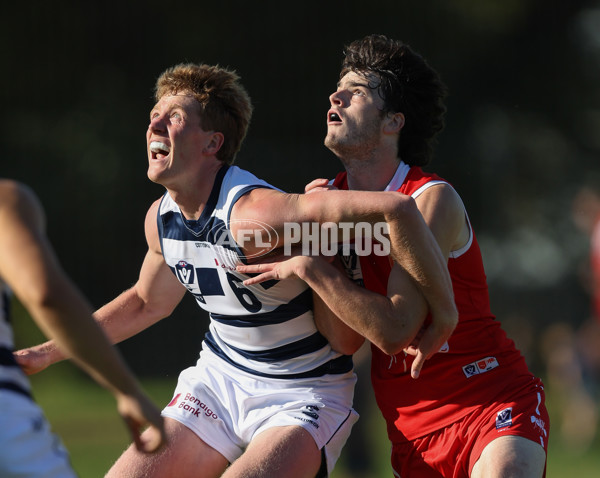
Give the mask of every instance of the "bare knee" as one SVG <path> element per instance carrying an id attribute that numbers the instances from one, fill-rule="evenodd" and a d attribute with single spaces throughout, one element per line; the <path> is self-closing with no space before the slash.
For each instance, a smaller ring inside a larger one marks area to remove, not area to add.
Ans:
<path id="1" fill-rule="evenodd" d="M 105 478 L 133 478 L 153 475 L 148 471 L 152 469 L 152 461 L 160 460 L 160 456 L 166 452 L 166 446 L 163 446 L 160 451 L 150 454 L 144 454 L 138 451 L 133 444 L 128 447 L 112 466 L 105 476 Z"/>
<path id="2" fill-rule="evenodd" d="M 270 478 L 276 476 L 284 476 L 294 478 L 314 478 L 321 466 L 321 453 L 310 433 L 298 426 L 272 427 L 255 437 L 240 458 L 233 463 L 222 478 Z"/>
<path id="3" fill-rule="evenodd" d="M 514 436 L 504 436 L 496 439 L 486 446 L 478 460 L 475 464 L 471 473 L 471 478 L 541 478 L 545 469 L 546 457 L 545 451 L 541 445 L 525 438 Z"/>
<path id="4" fill-rule="evenodd" d="M 219 453 L 203 441 L 194 433 L 182 424 L 174 420 L 167 418 L 165 422 L 165 427 L 167 442 L 159 451 L 150 454 L 139 452 L 132 443 L 108 472 L 104 478 L 162 478 L 166 476 L 175 476 L 182 478 L 189 476 L 196 476 L 197 470 L 202 469 L 204 477 L 220 477 L 229 462 Z"/>

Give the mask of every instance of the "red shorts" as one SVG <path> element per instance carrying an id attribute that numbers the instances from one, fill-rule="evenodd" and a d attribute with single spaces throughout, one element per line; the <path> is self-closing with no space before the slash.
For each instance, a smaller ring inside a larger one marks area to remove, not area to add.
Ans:
<path id="1" fill-rule="evenodd" d="M 411 441 L 392 444 L 392 467 L 396 476 L 403 478 L 468 478 L 473 467 L 485 447 L 496 438 L 503 436 L 520 436 L 541 444 L 547 453 L 549 426 L 549 418 L 545 403 L 545 395 L 542 385 L 533 384 L 506 401 L 481 407 L 447 427 Z"/>

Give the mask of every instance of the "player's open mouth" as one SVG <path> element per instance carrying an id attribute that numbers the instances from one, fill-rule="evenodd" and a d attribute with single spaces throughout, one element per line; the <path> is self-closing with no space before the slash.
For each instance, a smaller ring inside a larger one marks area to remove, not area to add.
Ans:
<path id="1" fill-rule="evenodd" d="M 328 124 L 337 123 L 342 123 L 342 119 L 340 117 L 337 112 L 331 111 L 329 112 L 328 113 Z"/>
<path id="2" fill-rule="evenodd" d="M 167 156 L 170 152 L 170 147 L 165 144 L 161 142 L 156 141 L 152 141 L 149 148 L 152 155 L 152 159 L 161 159 Z"/>

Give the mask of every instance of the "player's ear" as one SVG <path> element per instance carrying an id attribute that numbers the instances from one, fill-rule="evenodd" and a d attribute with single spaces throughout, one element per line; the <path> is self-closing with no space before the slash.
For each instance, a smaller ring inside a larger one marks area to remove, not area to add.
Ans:
<path id="1" fill-rule="evenodd" d="M 399 112 L 395 113 L 388 113 L 385 120 L 384 129 L 384 133 L 391 134 L 395 134 L 400 132 L 403 127 L 405 123 L 405 118 L 403 113 Z"/>
<path id="2" fill-rule="evenodd" d="M 215 155 L 219 151 L 223 144 L 224 140 L 224 135 L 219 132 L 213 132 L 208 143 L 203 150 L 204 153 L 211 155 Z"/>

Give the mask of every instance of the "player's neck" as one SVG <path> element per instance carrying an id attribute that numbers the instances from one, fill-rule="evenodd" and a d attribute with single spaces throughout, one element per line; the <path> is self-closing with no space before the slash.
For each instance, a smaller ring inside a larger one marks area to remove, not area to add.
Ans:
<path id="1" fill-rule="evenodd" d="M 343 161 L 347 173 L 348 187 L 353 190 L 376 191 L 381 191 L 385 189 L 395 174 L 400 161 L 396 158 L 385 161 L 377 160 Z"/>
<path id="2" fill-rule="evenodd" d="M 180 209 L 185 218 L 189 220 L 195 220 L 199 219 L 210 197 L 215 181 L 217 175 L 223 163 L 219 163 L 213 167 L 207 168 L 200 174 L 190 174 L 187 181 L 179 183 L 176 187 L 167 187 L 168 192 Z"/>

